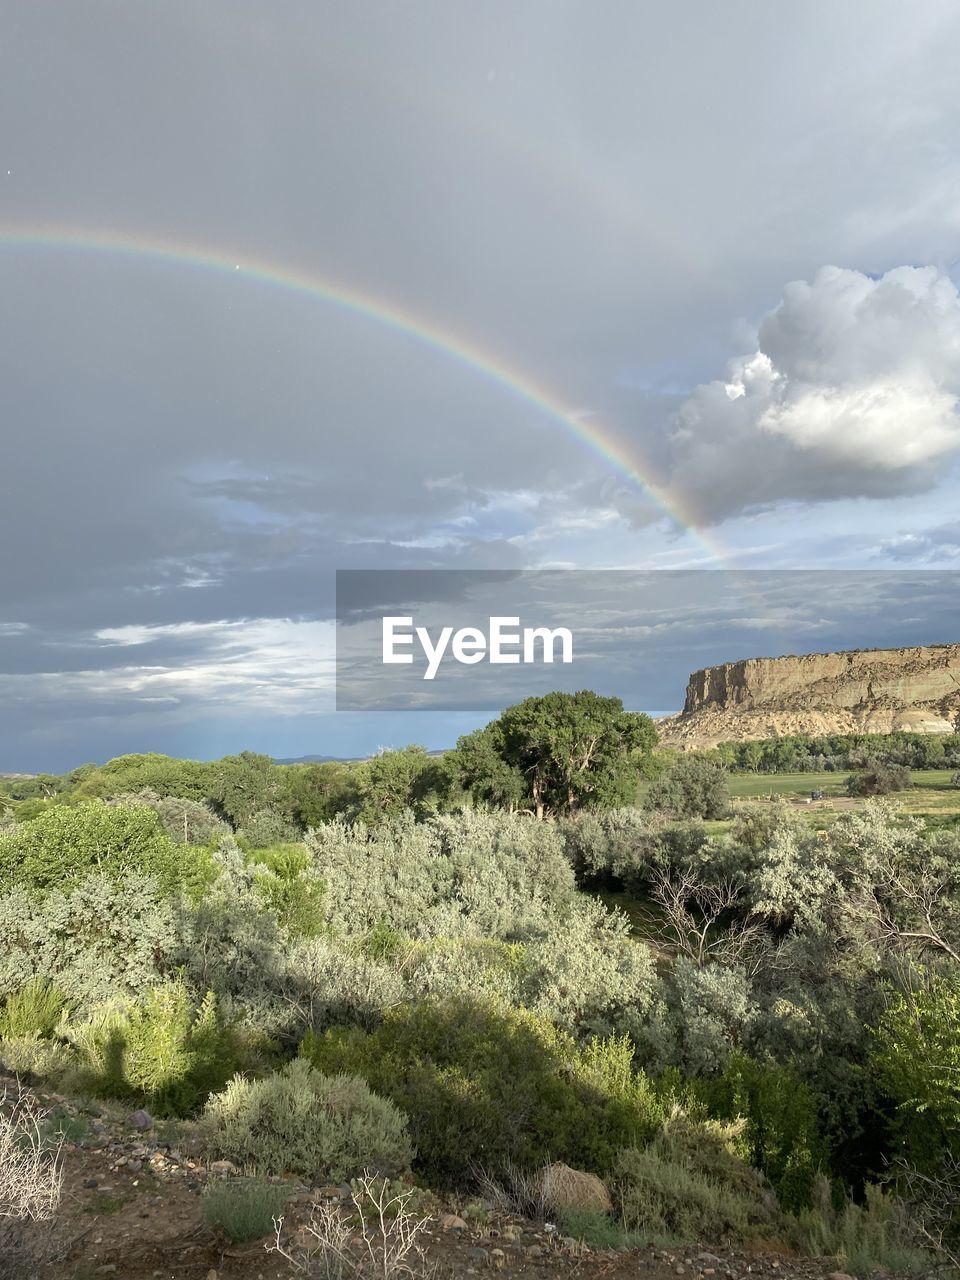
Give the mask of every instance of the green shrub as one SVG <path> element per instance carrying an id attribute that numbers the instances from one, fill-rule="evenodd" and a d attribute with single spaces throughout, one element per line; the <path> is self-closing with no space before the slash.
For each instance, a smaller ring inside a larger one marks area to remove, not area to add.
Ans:
<path id="1" fill-rule="evenodd" d="M 331 1026 L 344 1024 L 370 1028 L 379 1024 L 386 1009 L 396 1006 L 403 999 L 404 977 L 393 964 L 379 962 L 358 949 L 321 937 L 299 940 L 288 949 L 286 969 L 279 981 L 285 1021 L 282 1031 L 283 1039 L 298 1043 L 307 1031 L 321 1032 Z"/>
<path id="2" fill-rule="evenodd" d="M 256 812 L 242 825 L 237 836 L 251 849 L 262 850 L 285 844 L 291 844 L 299 840 L 302 834 L 298 826 L 284 814 L 272 809 L 264 809 Z"/>
<path id="3" fill-rule="evenodd" d="M 7 886 L 20 885 L 31 892 L 44 894 L 56 889 L 68 892 L 93 871 L 115 880 L 130 871 L 154 878 L 163 893 L 173 893 L 183 889 L 198 895 L 210 878 L 212 868 L 197 849 L 174 845 L 164 830 L 158 813 L 144 805 L 113 805 L 95 800 L 72 806 L 59 805 L 18 826 L 14 833 L 0 837 L 0 882 Z"/>
<path id="4" fill-rule="evenodd" d="M 310 857 L 303 844 L 283 844 L 275 847 L 258 849 L 251 856 L 254 867 L 254 884 L 257 892 L 276 916 L 279 923 L 291 937 L 317 937 L 324 929 L 324 882 L 313 869 Z"/>
<path id="5" fill-rule="evenodd" d="M 200 1120 L 201 1141 L 209 1154 L 228 1158 L 264 1174 L 295 1173 L 309 1179 L 342 1181 L 364 1169 L 397 1170 L 406 1167 L 413 1154 L 404 1118 L 393 1103 L 371 1092 L 364 1080 L 345 1074 L 324 1076 L 303 1059 L 297 1059 L 275 1074 L 257 1081 L 235 1076 L 222 1092 L 210 1098 Z"/>
<path id="6" fill-rule="evenodd" d="M 310 832 L 305 840 L 317 870 L 327 883 L 326 918 L 337 935 L 364 936 L 380 924 L 413 938 L 468 937 L 513 940 L 525 929 L 541 927 L 552 919 L 557 908 L 574 903 L 576 888 L 573 872 L 565 856 L 561 834 L 551 825 L 515 815 L 470 812 L 452 817 L 438 816 L 417 824 L 409 813 L 369 829 L 362 824 L 327 823 Z"/>
<path id="7" fill-rule="evenodd" d="M 230 827 L 216 813 L 208 802 L 166 795 L 158 798 L 154 804 L 167 835 L 176 843 L 186 845 L 205 846 L 219 837 L 230 833 Z"/>
<path id="8" fill-rule="evenodd" d="M 644 887 L 649 879 L 657 848 L 658 823 L 650 813 L 634 808 L 587 811 L 560 824 L 564 839 L 567 856 L 573 867 L 579 884 L 590 887 L 613 887 L 621 885 L 632 892 Z"/>
<path id="9" fill-rule="evenodd" d="M 32 978 L 17 992 L 8 997 L 0 1013 L 0 1039 L 26 1037 L 34 1034 L 40 1037 L 51 1037 L 65 1012 L 67 999 L 64 993 L 52 984 L 39 978 Z"/>
<path id="10" fill-rule="evenodd" d="M 893 996 L 874 1036 L 872 1066 L 881 1086 L 894 1105 L 894 1124 L 900 1150 L 911 1166 L 927 1173 L 936 1173 L 947 1154 L 960 1155 L 960 984 L 935 976 L 926 987 Z"/>
<path id="11" fill-rule="evenodd" d="M 739 1052 L 733 1056 L 722 1075 L 695 1080 L 690 1087 L 693 1096 L 703 1104 L 710 1118 L 728 1121 L 745 1118 L 744 1152 L 752 1165 L 765 1174 L 776 1191 L 781 1207 L 790 1212 L 797 1212 L 812 1205 L 817 1174 L 827 1161 L 827 1151 L 819 1130 L 817 1102 L 812 1092 L 789 1068 L 761 1063 Z"/>
<path id="12" fill-rule="evenodd" d="M 75 1067 L 76 1059 L 72 1050 L 62 1042 L 40 1036 L 35 1033 L 0 1039 L 0 1064 L 7 1072 L 20 1076 L 30 1076 L 49 1081 L 57 1081 Z"/>
<path id="13" fill-rule="evenodd" d="M 594 899 L 583 898 L 573 907 L 558 911 L 548 926 L 524 931 L 521 938 L 509 942 L 493 939 L 441 938 L 414 945 L 401 965 L 410 997 L 458 998 L 464 994 L 495 998 L 526 1009 L 581 1039 L 623 1031 L 638 1032 L 650 1003 L 656 980 L 650 950 L 629 938 L 629 922 Z"/>
<path id="14" fill-rule="evenodd" d="M 610 1214 L 597 1209 L 568 1207 L 556 1212 L 557 1223 L 563 1235 L 582 1242 L 592 1249 L 622 1249 L 644 1244 L 648 1238 L 625 1232 L 621 1223 Z"/>
<path id="15" fill-rule="evenodd" d="M 178 979 L 148 990 L 140 1002 L 109 1006 L 85 1023 L 67 1031 L 79 1057 L 79 1084 L 101 1096 L 143 1100 L 160 1115 L 183 1115 L 194 1111 L 211 1092 L 221 1087 L 238 1066 L 236 1039 L 218 1014 L 215 996 L 210 991 L 198 1006 L 184 983 Z"/>
<path id="16" fill-rule="evenodd" d="M 750 979 L 741 965 L 701 964 L 681 954 L 663 976 L 651 1016 L 635 1035 L 642 1061 L 651 1070 L 675 1067 L 692 1076 L 715 1071 L 725 1065 L 756 1013 Z"/>
<path id="17" fill-rule="evenodd" d="M 915 1247 L 912 1241 L 913 1234 L 904 1208 L 894 1195 L 875 1185 L 867 1185 L 863 1205 L 847 1200 L 839 1210 L 834 1206 L 829 1186 L 825 1179 L 818 1179 L 817 1206 L 801 1213 L 796 1231 L 800 1244 L 810 1255 L 835 1258 L 839 1268 L 862 1278 L 881 1272 L 913 1273 L 933 1270 L 932 1256 Z"/>
<path id="18" fill-rule="evenodd" d="M 749 1242 L 753 1237 L 778 1225 L 772 1196 L 765 1188 L 764 1179 L 735 1153 L 739 1127 L 692 1121 L 677 1113 L 668 1120 L 654 1141 L 644 1149 L 632 1148 L 620 1152 L 615 1165 L 613 1187 L 627 1231 L 640 1233 L 647 1239 L 687 1243 L 698 1241 L 735 1245 Z"/>
<path id="19" fill-rule="evenodd" d="M 202 1200 L 204 1215 L 210 1225 L 223 1231 L 233 1243 L 243 1243 L 263 1238 L 273 1233 L 273 1220 L 282 1216 L 289 1193 L 289 1188 L 256 1178 L 237 1178 L 226 1180 L 218 1179 L 207 1184 L 203 1191 Z"/>
<path id="20" fill-rule="evenodd" d="M 572 1039 L 527 1010 L 510 1009 L 493 1001 L 460 997 L 443 1003 L 429 1001 L 388 1011 L 381 1025 L 373 1030 L 339 1029 L 306 1037 L 301 1052 L 322 1071 L 348 1071 L 362 1076 L 377 1092 L 392 1099 L 410 1119 L 411 1132 L 418 1151 L 418 1167 L 430 1181 L 446 1185 L 462 1183 L 479 1166 L 495 1172 L 514 1164 L 528 1169 L 556 1160 L 599 1172 L 609 1168 L 619 1147 L 647 1140 L 662 1121 L 663 1109 L 645 1078 L 632 1072 L 631 1049 L 627 1041 L 594 1041 L 580 1050 Z"/>

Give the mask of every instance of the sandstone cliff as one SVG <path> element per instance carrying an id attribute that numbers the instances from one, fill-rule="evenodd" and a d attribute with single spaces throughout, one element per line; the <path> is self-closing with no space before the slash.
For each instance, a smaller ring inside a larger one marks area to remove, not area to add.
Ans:
<path id="1" fill-rule="evenodd" d="M 950 733 L 960 730 L 960 643 L 888 650 L 865 650 L 775 658 L 748 659 L 695 671 L 689 679 L 683 712 L 658 722 L 662 743 L 687 749 L 711 746 L 721 741 L 740 741 L 792 734 L 817 735 L 852 732 L 888 733 L 897 730 L 930 733 Z"/>

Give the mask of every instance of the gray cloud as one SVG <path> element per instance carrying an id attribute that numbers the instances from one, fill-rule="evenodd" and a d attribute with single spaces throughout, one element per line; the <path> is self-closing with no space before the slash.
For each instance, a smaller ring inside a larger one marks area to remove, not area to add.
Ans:
<path id="1" fill-rule="evenodd" d="M 955 521 L 918 532 L 902 533 L 883 540 L 880 545 L 880 552 L 889 560 L 913 563 L 952 561 L 960 558 L 960 522 Z"/>
<path id="2" fill-rule="evenodd" d="M 913 309 L 885 302 L 875 277 L 904 262 L 950 263 L 960 225 L 959 113 L 952 60 L 960 19 L 948 0 L 903 7 L 865 0 L 773 10 L 759 0 L 700 7 L 695 24 L 674 7 L 545 0 L 406 4 L 172 0 L 161 6 L 0 2 L 0 225 L 37 229 L 67 225 L 120 242 L 146 236 L 317 276 L 372 296 L 516 371 L 590 430 L 602 423 L 641 472 L 649 461 L 689 505 L 745 542 L 766 543 L 762 525 L 736 524 L 741 514 L 783 503 L 867 494 L 886 530 L 888 503 L 942 475 L 951 440 L 952 312 L 942 274 Z M 20 767 L 24 742 L 61 763 L 126 745 L 210 743 L 211 703 L 191 694 L 186 672 L 217 663 L 256 668 L 256 644 L 284 702 L 267 632 L 329 619 L 335 567 L 510 568 L 546 563 L 653 563 L 706 554 L 601 455 L 504 382 L 361 316 L 230 273 L 115 254 L 6 244 L 0 231 L 0 668 L 5 685 L 0 766 Z M 731 400 L 708 381 L 741 344 L 739 317 L 761 317 L 793 279 L 813 280 L 806 302 L 792 294 L 758 337 L 788 388 Z M 149 658 L 178 701 L 143 704 L 123 648 L 95 637 L 124 628 L 151 628 L 132 667 Z M 234 686 L 220 684 L 215 711 L 236 738 L 278 723 Z M 825 261 L 845 263 L 866 283 L 855 321 L 815 274 Z M 912 421 L 908 434 L 876 426 L 899 415 Z M 275 747 L 283 755 L 313 748 L 286 736 Z"/>
<path id="3" fill-rule="evenodd" d="M 717 520 L 739 509 L 788 499 L 817 500 L 847 497 L 892 497 L 933 487 L 942 476 L 942 465 L 960 450 L 960 297 L 950 277 L 934 268 L 897 267 L 876 280 L 850 269 L 823 267 L 812 281 L 788 284 L 782 302 L 761 321 L 755 352 L 731 361 L 724 378 L 699 386 L 677 411 L 670 428 L 674 467 L 695 495 L 694 506 Z"/>

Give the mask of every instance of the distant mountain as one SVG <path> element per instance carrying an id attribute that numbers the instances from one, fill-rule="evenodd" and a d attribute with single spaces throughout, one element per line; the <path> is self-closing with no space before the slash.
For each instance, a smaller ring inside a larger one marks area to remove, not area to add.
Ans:
<path id="1" fill-rule="evenodd" d="M 309 763 L 346 763 L 355 762 L 366 757 L 343 757 L 327 755 L 305 755 L 300 757 L 290 758 L 274 758 L 274 763 L 280 765 L 304 764 Z"/>
<path id="2" fill-rule="evenodd" d="M 354 757 L 343 757 L 327 755 L 305 755 L 300 757 L 290 758 L 275 758 L 274 763 L 280 765 L 286 765 L 316 763 L 353 763 L 372 758 L 372 756 Z M 444 755 L 448 749 L 430 750 L 426 754 L 431 757 L 438 757 Z"/>

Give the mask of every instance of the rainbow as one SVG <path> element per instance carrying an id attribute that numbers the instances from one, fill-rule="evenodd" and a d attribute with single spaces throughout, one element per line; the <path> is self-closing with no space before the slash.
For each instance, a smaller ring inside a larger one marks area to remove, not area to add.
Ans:
<path id="1" fill-rule="evenodd" d="M 201 245 L 174 242 L 138 233 L 100 232 L 58 226 L 22 227 L 0 223 L 0 250 L 31 249 L 109 254 L 241 276 L 245 281 L 305 296 L 368 320 L 415 341 L 478 374 L 544 415 L 591 449 L 689 535 L 713 561 L 724 562 L 727 552 L 700 532 L 692 515 L 684 510 L 679 500 L 653 479 L 648 465 L 641 466 L 630 456 L 608 428 L 591 416 L 588 420 L 569 408 L 557 395 L 503 359 L 397 305 L 326 278 L 242 254 L 230 254 Z"/>

